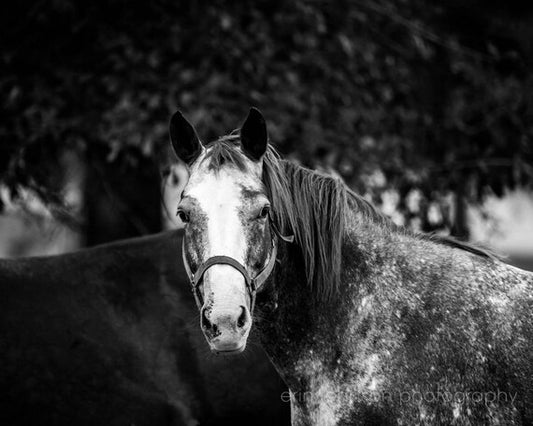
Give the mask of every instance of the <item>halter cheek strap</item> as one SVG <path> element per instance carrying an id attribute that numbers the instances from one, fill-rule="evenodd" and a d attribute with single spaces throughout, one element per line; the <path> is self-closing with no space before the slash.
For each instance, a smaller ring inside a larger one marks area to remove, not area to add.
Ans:
<path id="1" fill-rule="evenodd" d="M 282 236 L 269 214 L 269 223 L 275 235 L 272 241 L 272 247 L 268 261 L 260 272 L 253 279 L 245 267 L 235 259 L 228 256 L 213 256 L 201 264 L 195 273 L 192 272 L 185 253 L 185 239 L 182 240 L 182 257 L 184 266 L 192 286 L 192 290 L 198 308 L 201 309 L 203 305 L 202 295 L 200 289 L 201 282 L 206 271 L 212 266 L 218 264 L 223 264 L 231 266 L 243 275 L 250 299 L 251 307 L 250 312 L 253 313 L 257 291 L 269 277 L 275 265 L 277 254 L 277 237 L 286 242 L 292 243 L 294 240 L 294 236 Z"/>

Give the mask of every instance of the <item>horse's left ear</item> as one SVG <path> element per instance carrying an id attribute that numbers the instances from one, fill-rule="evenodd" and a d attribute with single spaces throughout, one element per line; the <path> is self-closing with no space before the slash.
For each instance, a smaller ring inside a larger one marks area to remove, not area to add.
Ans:
<path id="1" fill-rule="evenodd" d="M 243 152 L 255 161 L 259 161 L 266 151 L 267 148 L 268 136 L 265 119 L 261 113 L 257 108 L 252 107 L 249 112 L 248 116 L 242 126 L 240 132 L 241 143 Z"/>

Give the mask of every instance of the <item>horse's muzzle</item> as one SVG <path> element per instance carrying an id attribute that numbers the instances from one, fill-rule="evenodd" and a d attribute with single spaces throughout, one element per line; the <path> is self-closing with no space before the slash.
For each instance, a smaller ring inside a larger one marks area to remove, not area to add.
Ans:
<path id="1" fill-rule="evenodd" d="M 218 353 L 224 353 L 228 354 L 241 352 L 245 349 L 247 339 L 251 325 L 251 317 L 248 308 L 244 306 L 239 306 L 235 309 L 230 309 L 218 310 L 211 307 L 208 308 L 204 306 L 201 311 L 201 323 L 202 329 L 212 351 Z"/>

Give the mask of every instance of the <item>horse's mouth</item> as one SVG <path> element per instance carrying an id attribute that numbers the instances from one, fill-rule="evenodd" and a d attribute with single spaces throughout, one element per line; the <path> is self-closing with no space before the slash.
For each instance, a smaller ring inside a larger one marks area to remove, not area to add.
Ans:
<path id="1" fill-rule="evenodd" d="M 234 355 L 242 353 L 245 350 L 246 346 L 246 342 L 244 342 L 244 343 L 238 346 L 234 347 L 218 347 L 214 344 L 211 343 L 210 346 L 212 352 L 218 355 Z"/>

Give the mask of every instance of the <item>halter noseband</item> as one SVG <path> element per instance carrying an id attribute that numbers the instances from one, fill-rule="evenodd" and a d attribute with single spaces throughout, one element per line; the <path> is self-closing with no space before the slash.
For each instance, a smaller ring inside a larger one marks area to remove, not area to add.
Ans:
<path id="1" fill-rule="evenodd" d="M 214 256 L 209 258 L 199 266 L 195 273 L 192 272 L 185 253 L 185 239 L 182 240 L 182 258 L 185 269 L 191 283 L 193 294 L 197 305 L 200 310 L 203 306 L 202 295 L 199 287 L 205 273 L 211 266 L 218 264 L 223 264 L 231 266 L 243 275 L 250 298 L 250 313 L 253 313 L 257 291 L 269 277 L 275 265 L 277 254 L 277 237 L 286 242 L 294 242 L 294 236 L 282 236 L 269 214 L 269 223 L 275 235 L 272 239 L 272 247 L 268 261 L 260 272 L 252 279 L 245 266 L 232 257 L 226 256 Z"/>

